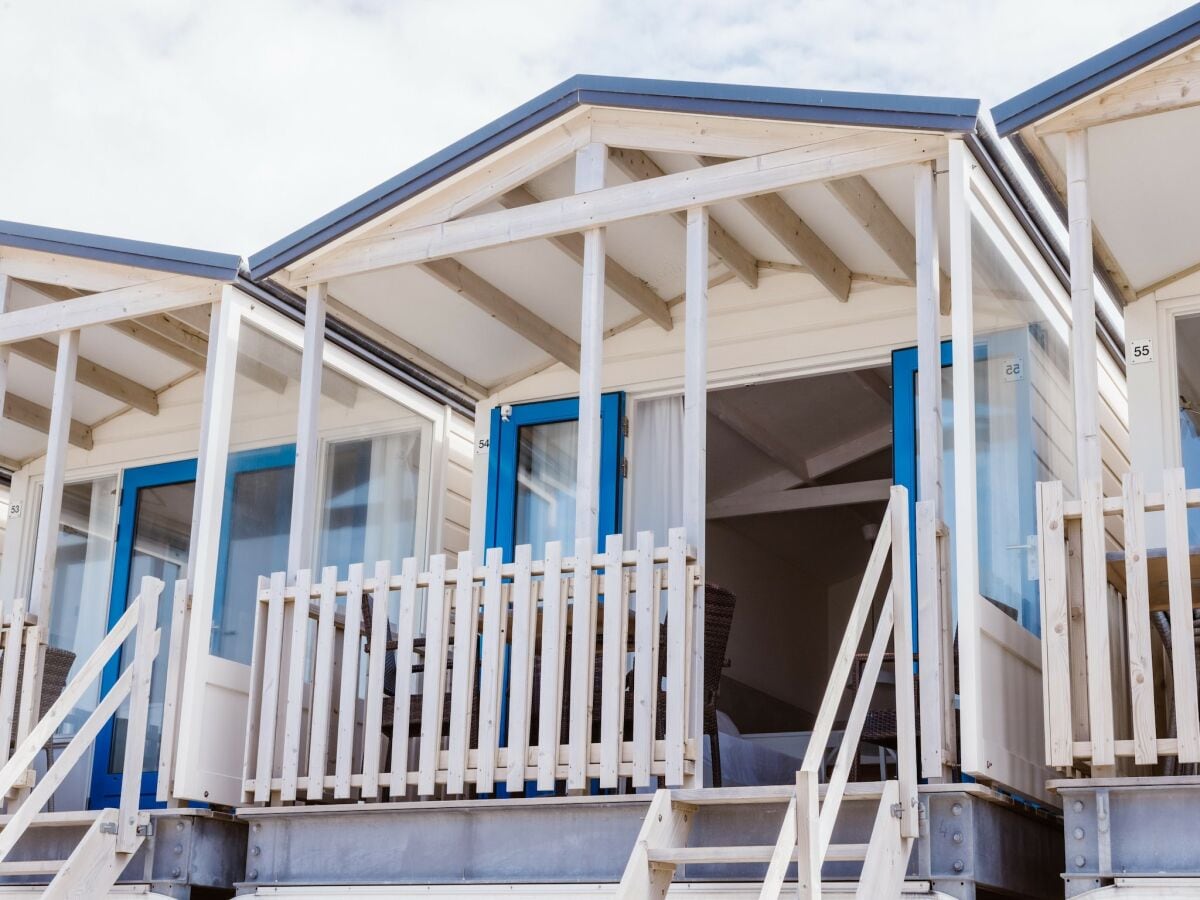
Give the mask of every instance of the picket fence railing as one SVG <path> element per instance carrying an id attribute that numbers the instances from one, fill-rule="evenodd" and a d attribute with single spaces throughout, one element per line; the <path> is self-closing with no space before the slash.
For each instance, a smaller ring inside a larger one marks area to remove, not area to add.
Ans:
<path id="1" fill-rule="evenodd" d="M 1186 489 L 1183 469 L 1164 471 L 1162 492 L 1147 493 L 1138 473 L 1124 476 L 1121 496 L 1104 496 L 1098 481 L 1085 486 L 1079 499 L 1066 501 L 1060 481 L 1038 484 L 1038 530 L 1042 607 L 1043 689 L 1047 764 L 1070 769 L 1083 760 L 1095 769 L 1114 766 L 1118 759 L 1131 758 L 1135 764 L 1157 764 L 1160 756 L 1175 757 L 1182 763 L 1200 762 L 1200 710 L 1198 706 L 1192 555 L 1188 537 L 1187 509 L 1200 508 L 1200 491 Z M 1171 671 L 1166 674 L 1173 700 L 1173 715 L 1167 725 L 1175 736 L 1160 736 L 1157 731 L 1152 612 L 1165 605 L 1169 619 Z M 1106 545 L 1106 519 L 1120 516 L 1123 526 L 1107 530 L 1121 536 L 1124 550 L 1110 554 Z M 1162 512 L 1161 521 L 1154 521 L 1154 534 L 1162 534 L 1161 546 L 1147 547 L 1147 515 Z M 1124 581 L 1124 618 L 1119 618 L 1120 602 L 1114 603 L 1114 576 Z M 1161 602 L 1161 574 L 1149 576 L 1164 564 L 1168 600 Z M 1117 721 L 1128 722 L 1128 736 L 1117 735 Z M 1127 669 L 1120 665 L 1121 656 L 1127 657 Z"/>
<path id="2" fill-rule="evenodd" d="M 694 775 L 698 756 L 690 693 L 696 668 L 693 627 L 703 579 L 683 529 L 673 529 L 666 548 L 655 548 L 652 533 L 640 533 L 634 550 L 625 550 L 622 535 L 608 536 L 603 554 L 579 541 L 574 556 L 564 556 L 558 542 L 546 544 L 544 560 L 533 560 L 530 546 L 516 547 L 513 563 L 503 563 L 500 549 L 489 549 L 482 567 L 465 551 L 450 570 L 443 555 L 431 556 L 428 572 L 419 572 L 416 559 L 403 559 L 396 575 L 390 562 L 379 562 L 371 579 L 357 563 L 342 580 L 334 568 L 325 568 L 318 582 L 302 570 L 290 585 L 281 571 L 259 581 L 243 782 L 244 801 L 263 803 L 495 794 L 498 789 L 584 792 L 594 778 L 602 788 L 616 787 L 622 777 L 638 788 L 655 778 L 677 786 Z M 394 686 L 386 676 L 390 653 L 395 665 Z"/>

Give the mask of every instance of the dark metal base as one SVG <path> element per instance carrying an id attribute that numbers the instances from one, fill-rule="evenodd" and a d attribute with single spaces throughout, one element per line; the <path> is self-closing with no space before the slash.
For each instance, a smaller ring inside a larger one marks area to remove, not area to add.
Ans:
<path id="1" fill-rule="evenodd" d="M 119 883 L 149 885 L 154 892 L 185 900 L 196 894 L 204 897 L 233 896 L 235 883 L 245 877 L 247 825 L 231 816 L 200 809 L 153 810 L 150 814 L 152 831 L 122 874 Z M 32 825 L 7 857 L 8 861 L 66 859 L 92 824 L 86 814 L 61 813 L 42 816 Z M 36 877 L 0 877 L 2 885 L 46 884 L 52 876 Z"/>
<path id="2" fill-rule="evenodd" d="M 1200 836 L 1196 833 L 1200 816 L 1200 776 L 1060 780 L 1049 784 L 1063 799 L 1065 844 L 1064 873 L 1069 898 L 1113 883 L 1115 878 L 1146 877 L 1200 878 Z"/>
<path id="3" fill-rule="evenodd" d="M 523 799 L 240 809 L 238 815 L 250 824 L 246 879 L 238 888 L 246 893 L 265 886 L 335 885 L 584 884 L 619 882 L 651 797 L 645 794 L 633 796 Z M 910 861 L 909 879 L 931 881 L 933 888 L 962 900 L 973 900 L 994 891 L 1032 898 L 1061 898 L 1062 824 L 1057 818 L 1035 813 L 980 785 L 923 786 L 921 793 L 921 834 Z M 773 844 L 785 809 L 783 803 L 703 808 L 689 842 L 695 845 Z M 875 817 L 875 802 L 857 802 L 847 795 L 833 842 L 866 843 Z M 765 866 L 691 866 L 676 875 L 680 881 L 760 881 Z M 822 876 L 827 880 L 857 880 L 858 863 L 827 864 Z"/>

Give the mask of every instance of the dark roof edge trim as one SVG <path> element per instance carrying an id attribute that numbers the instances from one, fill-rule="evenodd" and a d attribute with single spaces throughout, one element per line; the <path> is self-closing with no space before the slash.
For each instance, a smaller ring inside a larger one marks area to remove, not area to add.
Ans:
<path id="1" fill-rule="evenodd" d="M 1071 290 L 1068 258 L 1064 247 L 1052 240 L 1049 226 L 1004 157 L 996 136 L 982 125 L 965 140 L 989 179 L 1069 295 Z M 1124 350 L 1118 332 L 1101 307 L 1098 308 L 1096 327 L 1099 340 L 1123 372 L 1125 368 Z M 1047 193 L 1047 197 L 1061 219 L 1064 213 L 1051 188 Z M 1036 178 L 1042 179 L 1043 175 L 1035 166 L 1030 167 Z M 1031 161 L 1021 144 L 1019 149 L 1027 164 Z M 1111 283 L 1105 280 L 1105 285 L 1113 297 Z M 1097 272 L 1103 276 L 1103 270 L 1097 267 Z"/>
<path id="2" fill-rule="evenodd" d="M 264 278 L 405 201 L 576 106 L 589 105 L 806 122 L 968 133 L 976 124 L 979 106 L 977 100 L 760 87 L 577 75 L 249 257 L 251 278 Z"/>
<path id="3" fill-rule="evenodd" d="M 0 247 L 11 247 L 154 270 L 230 282 L 237 278 L 242 262 L 241 256 L 201 250 L 0 220 Z"/>
<path id="4" fill-rule="evenodd" d="M 1200 39 L 1200 2 L 995 106 L 991 112 L 999 135 L 1003 137 L 1047 117 L 1061 109 Z"/>
<path id="5" fill-rule="evenodd" d="M 448 406 L 470 418 L 474 418 L 476 399 L 454 386 L 339 321 L 331 314 L 326 319 L 326 339 L 357 358 L 412 388 L 427 398 Z M 235 284 L 238 288 L 303 327 L 305 307 L 304 299 L 281 285 L 267 280 L 256 281 L 241 275 Z"/>

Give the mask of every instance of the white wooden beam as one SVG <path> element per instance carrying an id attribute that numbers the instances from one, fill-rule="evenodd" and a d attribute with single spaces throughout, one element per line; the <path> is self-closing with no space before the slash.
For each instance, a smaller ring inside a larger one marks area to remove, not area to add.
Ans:
<path id="1" fill-rule="evenodd" d="M 78 383 L 134 408 L 141 410 L 151 415 L 158 415 L 159 406 L 155 392 L 150 388 L 136 381 L 86 358 L 80 356 L 77 366 L 77 379 Z M 11 345 L 11 351 L 49 370 L 55 370 L 57 357 L 57 346 L 47 339 L 40 338 Z"/>
<path id="2" fill-rule="evenodd" d="M 748 414 L 742 406 L 730 400 L 728 394 L 718 391 L 708 397 L 708 413 L 721 422 L 781 467 L 794 475 L 797 481 L 804 482 L 811 480 L 803 454 L 799 453 L 796 447 L 779 437 L 770 429 Z"/>
<path id="3" fill-rule="evenodd" d="M 832 295 L 842 302 L 848 302 L 851 283 L 851 271 L 837 255 L 789 205 L 780 195 L 771 193 L 740 198 L 741 204 L 785 249 L 794 260 L 805 267 Z M 703 166 L 721 165 L 722 159 L 701 156 L 699 160 Z"/>
<path id="4" fill-rule="evenodd" d="M 46 434 L 50 434 L 53 420 L 53 410 L 8 391 L 4 397 L 2 418 Z M 78 420 L 69 419 L 68 443 L 85 450 L 91 450 L 94 444 L 91 428 Z"/>
<path id="5" fill-rule="evenodd" d="M 606 283 L 610 289 L 665 330 L 673 329 L 673 320 L 666 302 L 644 281 L 621 265 L 610 256 L 606 256 L 605 263 Z M 582 266 L 585 254 L 584 237 L 578 234 L 556 235 L 548 240 L 567 256 Z M 512 209 L 540 202 L 526 187 L 519 187 L 502 195 L 499 202 L 506 208 Z"/>
<path id="6" fill-rule="evenodd" d="M 58 303 L 11 311 L 0 315 L 0 344 L 8 344 L 96 325 L 104 325 L 210 301 L 218 295 L 221 284 L 186 276 L 177 276 L 160 280 L 62 301 Z"/>
<path id="7" fill-rule="evenodd" d="M 50 620 L 50 605 L 58 541 L 67 450 L 72 410 L 72 397 L 79 343 L 79 331 L 69 331 L 60 335 L 58 343 L 58 362 L 56 368 L 43 483 L 33 561 L 29 608 L 48 628 Z"/>
<path id="8" fill-rule="evenodd" d="M 513 331 L 573 369 L 580 370 L 580 345 L 501 290 L 455 260 L 439 259 L 420 265 L 421 270 L 484 311 Z"/>
<path id="9" fill-rule="evenodd" d="M 289 579 L 294 579 L 299 569 L 312 569 L 312 555 L 315 532 L 319 462 L 319 420 L 326 314 L 327 285 L 318 284 L 308 287 L 304 314 L 304 339 L 301 362 L 295 469 L 293 483 L 287 572 Z"/>
<path id="10" fill-rule="evenodd" d="M 109 322 L 108 327 L 170 358 L 191 369 L 199 371 L 204 369 L 206 364 L 205 355 L 183 346 L 174 341 L 144 327 L 136 320 Z"/>
<path id="11" fill-rule="evenodd" d="M 821 478 L 828 474 L 881 451 L 891 446 L 893 439 L 891 424 L 886 424 L 868 430 L 845 440 L 839 442 L 808 457 L 806 464 L 811 478 L 816 479 Z"/>
<path id="12" fill-rule="evenodd" d="M 9 373 L 9 349 L 7 345 L 0 345 L 0 411 L 4 410 L 8 385 Z M 13 285 L 13 279 L 0 271 L 0 316 L 5 314 L 11 301 Z"/>
<path id="13" fill-rule="evenodd" d="M 1085 130 L 1092 127 L 1170 111 L 1190 108 L 1200 104 L 1200 49 L 1193 48 L 1089 97 L 1058 113 L 1048 120 L 1035 126 L 1037 133 L 1042 135 Z"/>
<path id="14" fill-rule="evenodd" d="M 575 541 L 585 540 L 589 547 L 596 547 L 599 500 L 599 463 L 601 440 L 601 383 L 603 348 L 605 284 L 605 229 L 595 228 L 584 232 L 579 379 L 579 399 L 575 526 Z M 584 195 L 604 188 L 609 148 L 603 144 L 589 143 L 576 153 L 575 195 Z"/>
<path id="15" fill-rule="evenodd" d="M 128 266 L 97 262 L 86 259 L 20 248 L 0 247 L 0 272 L 22 281 L 26 280 L 89 292 L 114 290 L 170 276 L 166 274 Z"/>
<path id="16" fill-rule="evenodd" d="M 448 257 L 460 253 L 609 225 L 623 220 L 675 212 L 687 208 L 779 190 L 791 186 L 934 158 L 945 146 L 944 135 L 872 132 L 851 134 L 812 145 L 668 175 L 649 182 L 637 182 L 547 201 L 523 208 L 494 212 L 347 243 L 332 254 L 296 267 L 291 282 L 307 284 L 378 269 Z"/>
<path id="17" fill-rule="evenodd" d="M 826 182 L 826 187 L 905 276 L 913 282 L 917 281 L 917 250 L 914 236 L 864 176 L 856 175 L 847 178 Z M 948 277 L 939 268 L 941 312 L 944 316 L 949 314 L 950 290 Z"/>
<path id="18" fill-rule="evenodd" d="M 1076 496 L 1082 496 L 1082 486 L 1101 478 L 1101 451 L 1098 420 L 1098 365 L 1096 345 L 1093 257 L 1091 219 L 1088 179 L 1088 132 L 1074 131 L 1067 134 L 1067 167 L 1068 215 L 1072 309 L 1072 380 L 1074 395 L 1078 482 Z"/>
<path id="19" fill-rule="evenodd" d="M 917 499 L 934 501 L 939 517 L 946 518 L 942 506 L 942 464 L 943 456 L 942 393 L 940 275 L 937 222 L 936 180 L 932 162 L 917 167 L 914 183 L 915 235 L 913 265 L 915 269 L 916 291 L 918 355 L 918 432 L 920 464 Z"/>
<path id="20" fill-rule="evenodd" d="M 887 502 L 892 483 L 890 478 L 840 484 L 803 487 L 779 491 L 743 493 L 711 502 L 707 506 L 707 516 L 708 520 L 880 502 Z"/>
<path id="21" fill-rule="evenodd" d="M 709 252 L 734 273 L 745 284 L 752 289 L 758 286 L 758 263 L 755 257 L 714 218 L 709 214 Z M 633 181 L 644 181 L 661 177 L 666 173 L 644 151 L 631 149 L 613 149 L 612 156 L 614 163 Z M 686 228 L 686 212 L 678 211 L 672 216 Z"/>

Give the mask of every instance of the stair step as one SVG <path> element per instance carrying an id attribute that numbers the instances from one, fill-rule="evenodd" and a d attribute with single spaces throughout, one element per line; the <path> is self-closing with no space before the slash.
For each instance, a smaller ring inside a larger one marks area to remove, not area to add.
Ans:
<path id="1" fill-rule="evenodd" d="M 787 803 L 795 794 L 795 787 L 791 785 L 768 785 L 770 786 L 676 789 L 670 793 L 674 802 L 697 806 L 714 805 L 738 805 Z M 844 796 L 845 802 L 879 800 L 882 795 L 883 786 L 882 782 L 854 782 L 846 785 Z M 819 790 L 820 796 L 825 796 L 827 785 L 821 784 Z"/>
<path id="2" fill-rule="evenodd" d="M 770 862 L 774 851 L 774 845 L 740 845 L 742 846 L 658 848 L 647 849 L 648 861 L 652 864 L 669 865 L 758 863 L 765 864 Z M 831 844 L 825 857 L 826 861 L 862 861 L 866 856 L 868 844 Z"/>
<path id="3" fill-rule="evenodd" d="M 65 864 L 66 860 L 22 860 L 18 861 L 8 861 L 0 862 L 0 875 L 11 876 L 38 875 L 43 874 L 56 874 Z"/>

